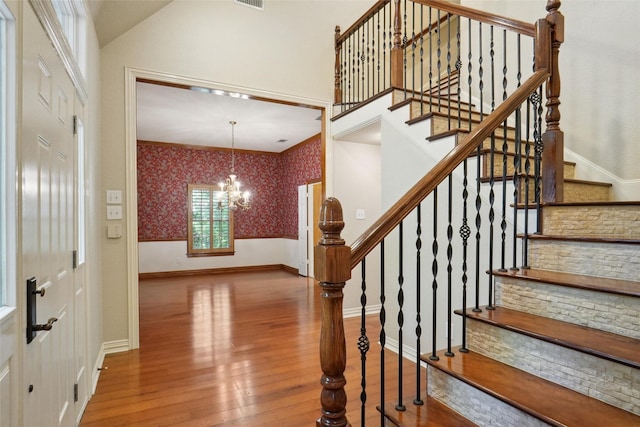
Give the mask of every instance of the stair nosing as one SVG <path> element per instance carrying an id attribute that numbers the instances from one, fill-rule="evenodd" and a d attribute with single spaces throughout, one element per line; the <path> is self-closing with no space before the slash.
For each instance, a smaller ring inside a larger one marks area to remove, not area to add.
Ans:
<path id="1" fill-rule="evenodd" d="M 619 235 L 594 235 L 588 236 L 566 235 L 531 234 L 530 234 L 527 236 L 531 240 L 569 241 L 579 242 L 602 243 L 627 244 L 633 245 L 640 244 L 640 237 L 633 235 L 629 236 Z"/>
<path id="2" fill-rule="evenodd" d="M 487 310 L 485 306 L 480 308 L 484 311 L 479 313 L 466 309 L 466 318 L 478 321 L 533 338 L 557 345 L 634 368 L 640 369 L 640 351 L 630 352 L 637 355 L 639 359 L 633 360 L 621 354 L 615 354 L 591 347 L 586 340 L 581 341 L 576 339 L 571 339 L 587 333 L 593 338 L 597 337 L 601 340 L 606 340 L 607 344 L 627 345 L 640 348 L 640 340 L 563 321 L 528 313 L 502 307 L 497 307 L 493 310 Z M 502 322 L 492 318 L 497 314 L 505 316 L 511 316 L 516 315 L 527 319 L 537 326 L 539 330 Z M 553 331 L 563 331 L 564 337 L 553 336 L 542 331 L 550 328 L 549 324 L 556 325 Z M 455 314 L 462 315 L 462 310 L 455 310 Z"/>

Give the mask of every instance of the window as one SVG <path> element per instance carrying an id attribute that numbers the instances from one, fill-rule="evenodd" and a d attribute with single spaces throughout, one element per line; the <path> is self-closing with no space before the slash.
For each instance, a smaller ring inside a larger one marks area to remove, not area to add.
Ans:
<path id="1" fill-rule="evenodd" d="M 84 74 L 85 51 L 84 40 L 86 30 L 86 13 L 82 1 L 76 0 L 52 0 L 52 6 L 66 40 L 73 56 Z"/>
<path id="2" fill-rule="evenodd" d="M 85 134 L 83 124 L 79 117 L 75 116 L 74 121 L 77 149 L 77 185 L 76 192 L 77 201 L 76 205 L 77 225 L 77 252 L 76 267 L 83 265 L 86 259 L 86 209 L 85 205 L 86 189 L 85 151 Z"/>
<path id="3" fill-rule="evenodd" d="M 228 198 L 226 193 L 219 190 L 219 187 L 210 185 L 200 185 L 188 184 L 188 255 L 192 256 L 205 255 L 232 255 L 234 251 L 233 228 L 233 214 L 228 205 Z"/>

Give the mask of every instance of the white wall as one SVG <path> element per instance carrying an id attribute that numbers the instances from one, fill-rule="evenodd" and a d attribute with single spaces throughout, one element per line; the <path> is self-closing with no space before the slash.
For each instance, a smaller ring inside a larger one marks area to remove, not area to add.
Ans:
<path id="1" fill-rule="evenodd" d="M 335 24 L 346 28 L 371 5 L 371 1 L 270 1 L 263 12 L 230 2 L 177 0 L 101 49 L 102 164 L 102 189 L 119 189 L 134 193 L 136 188 L 126 188 L 126 176 L 136 171 L 127 171 L 127 149 L 125 90 L 125 71 L 128 67 L 245 88 L 248 92 L 259 90 L 269 94 L 271 98 L 282 99 L 292 96 L 308 98 L 311 104 L 331 101 L 333 92 L 334 32 Z M 137 238 L 132 231 L 123 226 L 123 238 L 102 240 L 103 260 L 103 283 L 108 292 L 103 293 L 105 319 L 104 340 L 110 342 L 129 338 L 127 306 L 129 302 L 127 266 L 129 240 Z M 332 167 L 328 153 L 327 170 Z"/>
<path id="2" fill-rule="evenodd" d="M 640 135 L 640 73 L 640 48 L 635 37 L 640 10 L 640 2 L 623 0 L 598 1 L 594 0 L 563 1 L 560 10 L 565 18 L 565 40 L 560 49 L 560 72 L 562 85 L 560 98 L 561 126 L 565 135 L 565 148 L 571 151 L 571 161 L 584 159 L 588 162 L 578 165 L 576 172 L 579 177 L 585 179 L 597 176 L 590 168 L 593 164 L 608 172 L 608 180 L 617 185 L 632 185 L 632 189 L 620 195 L 620 198 L 640 198 L 640 193 L 637 189 L 640 182 L 640 152 L 637 148 L 638 135 Z M 507 1 L 503 0 L 461 0 L 463 5 L 532 23 L 546 15 L 546 1 L 540 0 Z M 601 173 L 600 177 L 606 177 L 607 173 Z"/>
<path id="3" fill-rule="evenodd" d="M 88 87 L 88 100 L 85 106 L 86 157 L 87 201 L 87 264 L 87 312 L 89 316 L 87 328 L 89 356 L 89 368 L 93 368 L 93 363 L 99 362 L 103 341 L 102 281 L 102 249 L 103 223 L 102 219 L 104 198 L 101 189 L 100 145 L 100 50 L 92 21 L 88 18 L 86 44 L 87 48 L 86 79 Z M 97 381 L 97 370 L 91 373 L 94 381 Z"/>
<path id="4" fill-rule="evenodd" d="M 336 184 L 334 195 L 341 202 L 345 227 L 341 235 L 347 245 L 351 245 L 381 214 L 381 169 L 380 146 L 369 144 L 351 142 L 344 140 L 334 142 L 335 161 L 334 166 Z M 361 271 L 357 269 L 352 272 L 352 278 L 346 285 L 344 289 L 344 301 L 343 306 L 345 311 L 356 310 L 360 305 Z M 377 295 L 379 276 L 372 272 L 369 276 L 369 288 L 373 291 L 370 295 Z M 356 219 L 356 209 L 364 209 L 365 219 Z M 370 265 L 380 265 L 376 260 L 371 260 Z M 376 300 L 370 303 L 377 304 Z"/>
<path id="5" fill-rule="evenodd" d="M 147 273 L 198 270 L 250 266 L 277 265 L 282 264 L 297 270 L 297 240 L 277 238 L 271 239 L 235 239 L 236 256 L 194 257 L 186 256 L 187 246 L 187 241 L 151 241 L 138 243 L 139 253 L 138 257 L 140 273 Z M 293 254 L 294 259 L 290 259 Z"/>

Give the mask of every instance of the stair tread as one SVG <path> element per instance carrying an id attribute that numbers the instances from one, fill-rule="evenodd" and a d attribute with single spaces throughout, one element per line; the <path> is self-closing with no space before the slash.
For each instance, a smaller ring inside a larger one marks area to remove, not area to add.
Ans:
<path id="1" fill-rule="evenodd" d="M 564 206 L 569 207 L 584 206 L 588 207 L 593 206 L 593 207 L 620 206 L 640 206 L 640 201 L 584 201 L 582 202 L 549 202 L 541 204 L 544 208 L 546 206 L 555 207 L 553 206 L 562 207 Z"/>
<path id="2" fill-rule="evenodd" d="M 619 335 L 587 327 L 519 311 L 502 307 L 497 307 L 493 310 L 488 310 L 483 306 L 481 312 L 474 312 L 470 309 L 466 310 L 467 317 L 473 319 L 571 349 L 640 369 L 640 340 Z M 462 313 L 456 310 L 457 315 Z"/>
<path id="3" fill-rule="evenodd" d="M 402 411 L 396 410 L 395 403 L 386 403 L 384 406 L 385 415 L 390 422 L 397 426 L 436 427 L 475 427 L 475 424 L 445 405 L 426 395 L 423 399 L 424 403 L 423 405 L 406 404 L 406 410 Z M 379 412 L 382 409 L 378 407 Z"/>
<path id="4" fill-rule="evenodd" d="M 508 277 L 545 283 L 588 290 L 629 296 L 640 297 L 640 281 L 634 281 L 585 275 L 531 268 L 530 268 L 528 269 L 512 270 L 504 272 L 497 270 L 493 271 L 494 276 Z"/>
<path id="5" fill-rule="evenodd" d="M 611 243 L 634 244 L 640 244 L 640 238 L 635 235 L 621 235 L 611 234 L 580 236 L 571 235 L 565 236 L 561 235 L 529 234 L 529 240 L 545 240 L 568 241 L 590 242 L 595 243 Z"/>
<path id="6" fill-rule="evenodd" d="M 599 186 L 608 187 L 612 187 L 612 184 L 610 183 L 595 181 L 582 180 L 571 178 L 562 178 L 565 183 L 581 184 Z M 484 183 L 491 181 L 491 177 L 487 176 L 485 177 L 481 177 L 480 181 Z M 496 182 L 502 182 L 502 175 L 495 175 L 493 179 Z M 511 181 L 514 179 L 514 175 L 511 174 L 506 176 L 507 181 Z M 535 177 L 536 176 L 529 174 L 528 177 L 532 182 Z M 528 176 L 526 174 L 520 174 L 520 178 L 523 179 Z"/>
<path id="7" fill-rule="evenodd" d="M 474 352 L 462 353 L 456 351 L 455 357 L 446 357 L 443 351 L 438 353 L 440 360 L 434 361 L 425 356 L 424 361 L 430 365 L 519 409 L 543 421 L 556 426 L 576 426 L 587 427 L 640 425 L 640 417 L 628 412 L 587 396 Z"/>

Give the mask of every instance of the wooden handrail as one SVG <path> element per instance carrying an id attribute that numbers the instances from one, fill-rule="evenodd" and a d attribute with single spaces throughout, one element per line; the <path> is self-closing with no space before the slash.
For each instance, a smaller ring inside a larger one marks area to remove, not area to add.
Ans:
<path id="1" fill-rule="evenodd" d="M 384 8 L 391 0 L 379 0 L 369 9 L 353 24 L 336 39 L 336 44 L 340 44 L 346 40 L 352 33 L 364 23 L 372 16 L 380 10 Z"/>
<path id="2" fill-rule="evenodd" d="M 437 8 L 444 11 L 484 23 L 509 30 L 532 37 L 535 37 L 535 26 L 529 23 L 477 10 L 440 0 L 412 0 L 414 3 Z M 340 44 L 345 40 L 358 28 L 372 16 L 388 4 L 391 0 L 379 0 L 368 10 L 353 24 L 336 39 L 336 44 Z"/>
<path id="3" fill-rule="evenodd" d="M 482 142 L 516 110 L 528 97 L 532 93 L 544 83 L 549 76 L 547 69 L 538 70 L 518 88 L 486 118 L 459 144 L 452 149 L 447 155 L 392 206 L 351 245 L 351 269 L 355 268 L 369 252 L 373 249 L 406 217 L 448 176 L 467 158 L 473 153 Z"/>
<path id="4" fill-rule="evenodd" d="M 441 0 L 412 0 L 413 2 L 427 6 L 435 7 L 441 10 L 477 21 L 512 31 L 532 37 L 535 35 L 535 25 L 506 17 L 486 12 L 473 9 L 467 7 Z"/>

